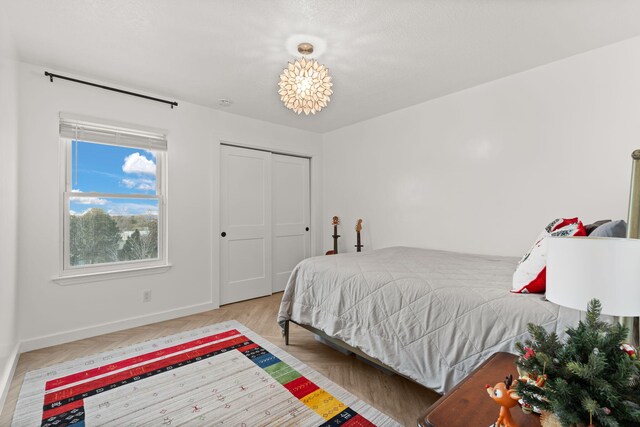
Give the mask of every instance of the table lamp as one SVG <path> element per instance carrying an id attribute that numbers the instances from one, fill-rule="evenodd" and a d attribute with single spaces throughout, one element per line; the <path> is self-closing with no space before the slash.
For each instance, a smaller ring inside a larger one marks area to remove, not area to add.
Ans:
<path id="1" fill-rule="evenodd" d="M 546 299 L 564 307 L 585 311 L 590 300 L 596 298 L 602 303 L 602 314 L 620 317 L 620 322 L 629 327 L 629 342 L 638 346 L 638 337 L 633 335 L 633 316 L 640 316 L 640 239 L 573 237 L 550 237 L 548 243 Z"/>

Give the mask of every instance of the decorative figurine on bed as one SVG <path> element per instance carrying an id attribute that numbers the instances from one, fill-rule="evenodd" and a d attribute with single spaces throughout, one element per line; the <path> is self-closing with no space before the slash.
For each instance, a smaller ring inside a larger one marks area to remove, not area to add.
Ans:
<path id="1" fill-rule="evenodd" d="M 513 382 L 513 375 L 506 376 L 504 382 L 498 383 L 493 387 L 489 385 L 486 386 L 488 394 L 497 403 L 501 405 L 499 416 L 494 426 L 497 427 L 518 427 L 511 417 L 510 408 L 516 406 L 520 397 L 516 393 L 515 388 L 512 388 Z"/>
<path id="2" fill-rule="evenodd" d="M 327 250 L 326 255 L 331 255 L 338 254 L 338 238 L 341 236 L 337 234 L 337 226 L 339 225 L 340 221 L 337 215 L 332 218 L 333 234 L 333 250 L 328 251 Z"/>

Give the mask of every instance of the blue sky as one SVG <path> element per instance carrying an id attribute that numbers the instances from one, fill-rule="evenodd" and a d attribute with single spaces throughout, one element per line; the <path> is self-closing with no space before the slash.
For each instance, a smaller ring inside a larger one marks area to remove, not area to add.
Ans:
<path id="1" fill-rule="evenodd" d="M 155 181 L 156 164 L 155 153 L 145 150 L 82 142 L 73 141 L 72 166 L 72 187 L 74 192 L 91 192 L 129 194 L 155 194 L 156 179 Z M 157 214 L 158 204 L 156 200 L 138 199 L 92 198 L 73 197 L 69 204 L 72 214 L 80 214 L 94 207 L 100 208 L 113 215 Z"/>

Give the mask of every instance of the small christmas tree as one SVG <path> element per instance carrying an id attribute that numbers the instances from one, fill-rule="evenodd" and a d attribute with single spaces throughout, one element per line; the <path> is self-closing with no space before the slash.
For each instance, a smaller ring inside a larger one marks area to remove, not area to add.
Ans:
<path id="1" fill-rule="evenodd" d="M 555 333 L 547 333 L 543 327 L 530 324 L 529 329 L 532 339 L 516 344 L 521 355 L 516 363 L 526 379 L 518 381 L 517 391 L 525 404 L 554 413 L 565 427 L 574 426 L 596 425 L 606 427 L 640 425 L 640 363 L 635 354 L 624 342 L 627 336 L 627 328 L 617 324 L 610 324 L 600 320 L 601 308 L 600 301 L 593 299 L 588 306 L 586 321 L 580 321 L 577 327 L 567 329 L 568 339 L 563 345 Z"/>

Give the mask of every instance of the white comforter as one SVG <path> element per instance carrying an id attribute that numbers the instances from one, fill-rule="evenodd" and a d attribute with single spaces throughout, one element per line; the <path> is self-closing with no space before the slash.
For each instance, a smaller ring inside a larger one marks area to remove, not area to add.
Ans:
<path id="1" fill-rule="evenodd" d="M 495 351 L 514 352 L 516 342 L 526 338 L 527 324 L 531 322 L 543 325 L 550 331 L 555 331 L 563 338 L 566 326 L 575 325 L 581 317 L 581 312 L 562 308 L 544 300 L 542 295 L 527 295 L 510 293 L 513 272 L 518 260 L 514 258 L 474 255 L 401 247 L 394 247 L 363 253 L 316 257 L 304 260 L 294 269 L 285 290 L 278 317 L 281 324 L 287 319 L 314 327 L 359 349 L 419 383 L 440 393 L 446 392 Z"/>

